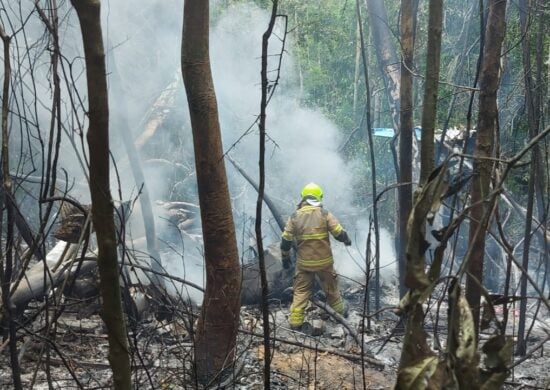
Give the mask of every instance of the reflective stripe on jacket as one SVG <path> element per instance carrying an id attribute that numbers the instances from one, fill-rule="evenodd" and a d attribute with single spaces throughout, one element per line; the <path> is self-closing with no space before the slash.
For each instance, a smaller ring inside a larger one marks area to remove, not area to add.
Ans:
<path id="1" fill-rule="evenodd" d="M 287 241 L 291 241 L 295 240 L 297 244 L 297 266 L 303 270 L 314 271 L 322 269 L 333 264 L 333 260 L 329 237 L 329 231 L 335 238 L 344 230 L 334 215 L 320 207 L 313 206 L 306 204 L 300 207 L 288 220 L 281 238 Z"/>

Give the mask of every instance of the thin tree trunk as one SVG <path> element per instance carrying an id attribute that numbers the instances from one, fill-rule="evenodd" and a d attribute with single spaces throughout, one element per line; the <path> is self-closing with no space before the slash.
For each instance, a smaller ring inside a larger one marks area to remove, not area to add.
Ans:
<path id="1" fill-rule="evenodd" d="M 413 119 L 413 77 L 411 70 L 413 66 L 414 54 L 416 16 L 418 4 L 418 0 L 403 0 L 401 4 L 401 20 L 400 18 L 402 53 L 400 95 L 401 103 L 399 141 L 399 175 L 398 182 L 403 183 L 412 183 L 412 140 L 414 128 Z M 397 251 L 400 298 L 406 293 L 406 288 L 404 283 L 406 270 L 407 222 L 412 206 L 412 185 L 406 184 L 398 187 L 397 194 L 398 203 L 397 208 Z"/>
<path id="2" fill-rule="evenodd" d="M 534 203 L 535 181 L 535 175 L 532 171 L 529 178 L 528 187 L 527 210 L 525 224 L 522 257 L 522 267 L 525 272 L 528 272 L 529 268 L 529 259 L 532 234 L 532 222 Z M 519 306 L 518 335 L 516 349 L 516 354 L 523 356 L 525 355 L 527 348 L 525 337 L 526 314 L 527 308 L 527 279 L 525 275 L 522 275 L 520 283 L 520 294 L 521 300 Z M 531 151 L 531 163 L 534 167 L 535 161 L 534 151 Z"/>
<path id="3" fill-rule="evenodd" d="M 506 1 L 500 0 L 488 0 L 489 11 L 486 25 L 485 40 L 480 77 L 480 92 L 476 142 L 474 156 L 475 156 L 471 191 L 470 190 L 472 208 L 470 213 L 469 244 L 471 248 L 469 257 L 465 259 L 468 273 L 466 280 L 466 297 L 472 310 L 475 326 L 476 336 L 479 331 L 480 298 L 481 292 L 479 283 L 483 281 L 483 264 L 485 248 L 486 228 L 482 223 L 482 218 L 488 207 L 485 201 L 489 194 L 493 164 L 488 158 L 492 156 L 497 116 L 497 93 L 500 77 L 500 57 L 506 26 L 505 21 Z"/>
<path id="4" fill-rule="evenodd" d="M 231 366 L 234 362 L 236 341 L 239 320 L 241 275 L 238 253 L 222 147 L 217 105 L 211 72 L 209 56 L 209 2 L 201 0 L 186 0 L 184 6 L 181 65 L 191 119 L 204 245 L 204 251 L 206 267 L 206 285 L 203 303 L 197 326 L 195 337 L 195 359 L 197 379 L 204 383 L 223 378 L 217 376 L 223 369 Z"/>
<path id="5" fill-rule="evenodd" d="M 267 30 L 263 33 L 262 42 L 261 71 L 261 101 L 259 121 L 259 185 L 256 209 L 255 229 L 258 252 L 260 276 L 262 289 L 261 304 L 263 324 L 264 364 L 264 389 L 269 390 L 271 385 L 270 380 L 271 355 L 270 342 L 269 309 L 268 302 L 268 284 L 266 272 L 262 234 L 262 210 L 265 185 L 265 149 L 266 127 L 266 110 L 268 102 L 268 89 L 270 86 L 267 74 L 268 70 L 268 58 L 269 54 L 268 50 L 269 40 L 272 34 L 277 14 L 278 0 L 273 0 L 271 15 Z"/>
<path id="6" fill-rule="evenodd" d="M 520 0 L 518 4 L 520 20 L 520 24 L 523 37 L 522 44 L 522 54 L 524 78 L 525 96 L 525 105 L 527 109 L 527 116 L 529 128 L 529 136 L 532 138 L 538 134 L 539 126 L 539 103 L 536 89 L 531 70 L 532 66 L 531 62 L 530 45 L 531 34 L 530 33 L 531 19 L 529 6 L 533 3 L 526 0 Z M 538 145 L 534 145 L 531 154 L 531 165 L 532 169 L 529 178 L 526 223 L 524 233 L 524 239 L 522 259 L 522 267 L 527 273 L 529 269 L 529 256 L 532 231 L 531 233 L 532 220 L 535 198 L 535 186 L 538 199 L 539 219 L 544 219 L 545 212 L 544 209 L 543 190 L 544 175 L 541 171 L 541 153 Z M 527 279 L 523 274 L 520 284 L 520 294 L 521 298 L 518 327 L 518 337 L 516 351 L 518 355 L 524 356 L 527 350 L 527 345 L 525 337 L 527 302 Z"/>
<path id="7" fill-rule="evenodd" d="M 426 71 L 422 118 L 421 159 L 420 186 L 427 182 L 427 180 L 434 167 L 434 134 L 437 115 L 437 105 L 440 63 L 441 41 L 443 10 L 442 0 L 430 0 L 429 7 L 428 44 L 426 62 Z"/>
<path id="8" fill-rule="evenodd" d="M 359 0 L 356 0 L 356 9 L 359 28 L 359 32 L 363 70 L 365 81 L 366 103 L 366 136 L 369 147 L 371 168 L 372 207 L 372 218 L 374 231 L 375 249 L 375 278 L 374 282 L 375 302 L 375 311 L 378 312 L 380 308 L 380 241 L 377 202 L 376 167 L 372 131 L 371 106 L 370 86 L 369 81 L 368 63 L 366 55 L 366 48 L 363 31 Z M 370 246 L 370 238 L 366 244 Z M 368 274 L 366 282 L 369 286 Z M 367 248 L 367 253 L 370 253 L 370 248 Z M 369 261 L 368 255 L 365 261 Z M 366 269 L 370 268 L 368 263 Z"/>
<path id="9" fill-rule="evenodd" d="M 361 57 L 361 40 L 360 31 L 361 27 L 358 21 L 356 29 L 356 47 L 354 67 L 353 97 L 353 104 L 352 109 L 354 128 L 359 127 L 361 120 L 357 110 L 358 102 L 359 84 Z"/>
<path id="10" fill-rule="evenodd" d="M 89 127 L 87 136 L 90 158 L 90 187 L 92 206 L 92 219 L 98 241 L 98 265 L 100 277 L 100 289 L 103 307 L 102 316 L 107 328 L 109 347 L 109 360 L 113 372 L 115 389 L 131 389 L 131 371 L 125 321 L 122 309 L 117 252 L 116 234 L 110 186 L 108 107 L 108 98 L 104 50 L 100 19 L 100 0 L 71 0 L 80 21 L 85 56 L 89 106 Z"/>
<path id="11" fill-rule="evenodd" d="M 1 123 L 2 145 L 2 171 L 3 175 L 2 190 L 2 194 L 0 208 L 6 206 L 7 212 L 7 217 L 6 250 L 4 254 L 0 248 L 0 279 L 2 294 L 2 300 L 4 312 L 3 324 L 7 329 L 3 330 L 3 338 L 9 337 L 10 361 L 14 388 L 18 390 L 22 388 L 20 367 L 18 358 L 17 347 L 16 329 L 13 317 L 13 309 L 10 300 L 10 288 L 12 276 L 13 264 L 14 222 L 14 208 L 7 198 L 12 194 L 12 184 L 11 177 L 9 173 L 9 135 L 8 130 L 9 108 L 10 82 L 11 74 L 10 51 L 10 43 L 11 39 L 0 24 L 0 37 L 3 43 L 4 69 L 4 74 L 2 94 L 2 116 Z"/>
<path id="12" fill-rule="evenodd" d="M 542 152 L 539 147 L 540 152 L 538 156 L 537 169 L 538 175 L 535 184 L 535 189 L 539 219 L 543 222 L 543 234 L 546 238 L 548 234 L 547 222 L 548 218 L 548 199 L 544 197 L 548 190 L 548 173 L 549 169 L 548 162 L 549 160 L 547 151 Z M 544 107 L 550 106 L 550 104 L 545 104 L 543 68 L 544 70 L 544 50 L 536 50 L 536 70 L 535 83 L 538 87 L 536 96 L 537 102 L 537 106 L 536 117 L 540 119 L 539 128 L 543 128 L 546 120 L 545 111 Z M 547 13 L 539 12 L 539 23 L 536 48 L 544 48 L 544 40 L 547 35 L 547 30 L 546 23 L 549 19 Z M 546 278 L 543 281 L 543 286 L 549 275 L 548 268 L 550 261 L 548 242 L 544 239 L 542 244 Z M 543 1 L 535 1 L 535 7 L 540 7 Z M 546 83 L 550 85 L 550 81 Z"/>

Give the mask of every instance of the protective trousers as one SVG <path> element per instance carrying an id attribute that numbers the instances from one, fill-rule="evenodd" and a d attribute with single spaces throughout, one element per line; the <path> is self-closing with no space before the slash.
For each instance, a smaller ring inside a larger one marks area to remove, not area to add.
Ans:
<path id="1" fill-rule="evenodd" d="M 340 314 L 344 314 L 344 303 L 340 295 L 338 284 L 337 275 L 332 265 L 316 272 L 302 270 L 298 266 L 294 277 L 293 294 L 293 302 L 290 309 L 289 323 L 291 327 L 299 327 L 304 323 L 305 315 L 305 310 L 312 293 L 312 289 L 316 275 L 319 279 L 321 286 L 326 296 L 327 304 Z"/>

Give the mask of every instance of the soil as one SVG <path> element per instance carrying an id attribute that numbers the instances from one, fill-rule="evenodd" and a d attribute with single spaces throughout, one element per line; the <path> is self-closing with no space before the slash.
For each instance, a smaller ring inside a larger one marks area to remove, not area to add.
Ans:
<path id="1" fill-rule="evenodd" d="M 401 349 L 402 335 L 395 328 L 399 318 L 390 311 L 383 312 L 363 335 L 368 355 L 384 364 L 383 368 L 369 363 L 361 364 L 359 347 L 346 329 L 316 306 L 308 311 L 308 321 L 322 321 L 324 329 L 323 335 L 315 337 L 292 331 L 287 326 L 288 304 L 278 304 L 271 307 L 272 331 L 275 336 L 271 369 L 271 389 L 389 389 L 394 386 Z M 112 389 L 111 373 L 107 359 L 108 345 L 103 324 L 92 302 L 88 302 L 85 307 L 78 310 L 65 310 L 51 330 L 49 340 L 44 337 L 46 319 L 42 314 L 19 332 L 18 348 L 23 389 Z M 133 381 L 135 389 L 194 389 L 197 385 L 193 379 L 192 350 L 192 339 L 187 331 L 185 310 L 177 311 L 171 319 L 159 321 L 151 314 L 130 327 L 130 343 L 132 347 Z M 243 330 L 238 339 L 237 364 L 222 388 L 235 389 L 263 389 L 263 355 L 261 315 L 257 307 L 249 306 L 241 309 L 241 325 Z M 543 388 L 547 386 L 550 370 L 550 360 L 544 346 L 514 369 L 507 382 L 506 388 Z M 8 348 L 4 345 L 0 359 L 0 389 L 13 389 Z M 529 344 L 530 349 L 546 337 L 548 313 L 539 313 L 539 325 L 534 328 Z M 352 307 L 347 322 L 361 335 L 362 323 L 356 301 L 348 299 Z M 221 387 L 219 379 L 211 388 Z M 26 315 L 37 309 L 31 307 Z M 434 326 L 427 320 L 427 326 Z M 445 325 L 443 316 L 441 326 Z"/>

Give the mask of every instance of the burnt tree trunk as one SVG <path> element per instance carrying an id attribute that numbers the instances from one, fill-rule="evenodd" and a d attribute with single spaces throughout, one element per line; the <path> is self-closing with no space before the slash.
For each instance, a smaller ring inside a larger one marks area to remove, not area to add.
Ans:
<path id="1" fill-rule="evenodd" d="M 125 321 L 123 316 L 117 260 L 117 246 L 113 207 L 110 189 L 109 156 L 108 98 L 105 59 L 100 19 L 100 0 L 71 0 L 79 19 L 84 47 L 89 106 L 89 127 L 87 135 L 90 159 L 90 189 L 92 205 L 92 219 L 98 241 L 98 265 L 100 277 L 100 290 L 102 301 L 102 316 L 107 328 L 109 347 L 109 361 L 113 372 L 115 389 L 131 389 L 131 371 Z"/>
<path id="2" fill-rule="evenodd" d="M 464 260 L 467 262 L 466 295 L 469 304 L 472 309 L 476 334 L 479 332 L 479 321 L 481 288 L 480 284 L 483 280 L 483 266 L 485 247 L 486 230 L 487 224 L 482 223 L 485 213 L 489 212 L 488 206 L 485 201 L 489 195 L 493 163 L 489 159 L 493 154 L 493 148 L 497 118 L 497 93 L 500 77 L 500 55 L 506 27 L 505 21 L 506 1 L 498 0 L 489 0 L 488 4 L 489 8 L 485 34 L 485 44 L 483 52 L 480 79 L 480 86 L 479 109 L 477 125 L 477 133 L 474 154 L 474 160 L 472 184 L 470 193 L 472 206 L 470 214 L 469 243 L 470 247 L 469 256 Z"/>
<path id="3" fill-rule="evenodd" d="M 186 91 L 191 120 L 204 244 L 204 250 L 206 269 L 206 284 L 203 303 L 197 326 L 195 337 L 195 356 L 197 379 L 202 382 L 210 382 L 222 370 L 233 363 L 239 319 L 241 274 L 224 160 L 216 99 L 209 60 L 209 2 L 201 0 L 185 0 L 184 7 L 181 62 L 182 74 Z"/>

